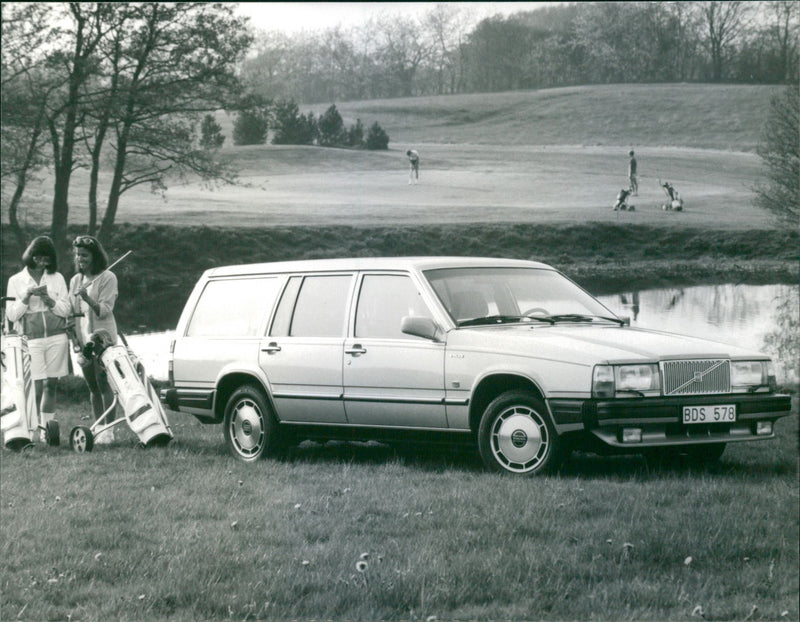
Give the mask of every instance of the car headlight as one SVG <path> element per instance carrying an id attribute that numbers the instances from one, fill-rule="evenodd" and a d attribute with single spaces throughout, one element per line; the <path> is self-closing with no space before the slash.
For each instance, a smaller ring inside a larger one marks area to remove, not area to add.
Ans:
<path id="1" fill-rule="evenodd" d="M 636 393 L 656 392 L 660 391 L 660 378 L 657 364 L 628 364 L 624 365 L 599 365 L 594 368 L 592 392 L 594 397 L 605 398 L 615 397 L 618 392 L 638 394 Z"/>
<path id="2" fill-rule="evenodd" d="M 774 369 L 773 365 L 771 361 L 731 361 L 731 387 L 738 389 L 746 389 L 755 390 L 759 388 L 767 388 L 775 390 L 776 384 Z"/>

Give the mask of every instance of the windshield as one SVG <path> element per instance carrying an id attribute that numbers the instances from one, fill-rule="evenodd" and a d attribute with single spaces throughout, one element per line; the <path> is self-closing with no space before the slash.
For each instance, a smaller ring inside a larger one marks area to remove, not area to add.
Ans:
<path id="1" fill-rule="evenodd" d="M 460 325 L 477 318 L 495 318 L 497 322 L 506 321 L 517 321 L 528 316 L 533 319 L 557 318 L 564 315 L 573 320 L 578 317 L 590 321 L 594 318 L 616 319 L 613 313 L 594 298 L 564 276 L 552 270 L 535 268 L 458 268 L 429 270 L 424 273 L 441 301 L 454 320 Z"/>

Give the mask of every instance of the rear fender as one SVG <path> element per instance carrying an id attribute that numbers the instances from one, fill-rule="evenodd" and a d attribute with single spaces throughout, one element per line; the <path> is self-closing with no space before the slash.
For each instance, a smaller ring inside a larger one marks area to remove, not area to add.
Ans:
<path id="1" fill-rule="evenodd" d="M 239 364 L 235 365 L 231 364 L 222 368 L 215 383 L 216 388 L 214 396 L 213 410 L 216 420 L 220 422 L 224 419 L 224 411 L 230 396 L 237 388 L 245 384 L 251 384 L 261 388 L 264 392 L 273 412 L 277 414 L 272 397 L 271 385 L 266 375 L 259 366 L 243 366 Z"/>

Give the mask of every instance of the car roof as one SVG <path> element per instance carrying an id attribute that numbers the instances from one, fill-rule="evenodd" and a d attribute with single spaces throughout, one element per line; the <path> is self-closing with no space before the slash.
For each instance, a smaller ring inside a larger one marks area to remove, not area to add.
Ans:
<path id="1" fill-rule="evenodd" d="M 421 256 L 417 257 L 381 257 L 321 259 L 233 265 L 208 269 L 205 274 L 208 278 L 227 276 L 265 273 L 354 271 L 361 270 L 398 270 L 419 271 L 446 268 L 497 267 L 507 267 L 553 269 L 550 265 L 533 261 L 500 258 L 436 256 Z"/>

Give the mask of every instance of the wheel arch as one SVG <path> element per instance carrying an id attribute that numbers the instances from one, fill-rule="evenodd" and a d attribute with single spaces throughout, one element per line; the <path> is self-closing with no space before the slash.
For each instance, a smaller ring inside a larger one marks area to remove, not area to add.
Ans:
<path id="1" fill-rule="evenodd" d="M 222 376 L 218 381 L 215 393 L 214 406 L 214 416 L 217 421 L 222 422 L 225 415 L 225 409 L 231 395 L 240 387 L 247 384 L 251 384 L 262 391 L 269 406 L 275 414 L 274 402 L 273 403 L 269 389 L 258 375 L 245 371 L 233 371 Z"/>
<path id="2" fill-rule="evenodd" d="M 500 395 L 509 391 L 519 390 L 527 392 L 543 402 L 546 412 L 542 414 L 547 417 L 554 423 L 547 406 L 543 391 L 534 381 L 527 377 L 512 373 L 495 373 L 482 378 L 477 384 L 470 400 L 469 423 L 471 432 L 477 434 L 483 414 L 489 404 Z"/>

